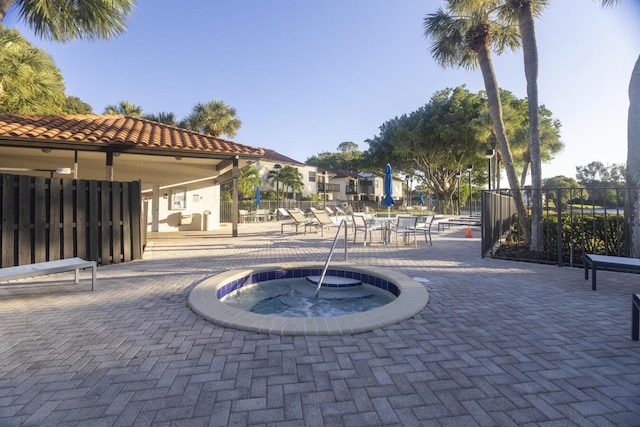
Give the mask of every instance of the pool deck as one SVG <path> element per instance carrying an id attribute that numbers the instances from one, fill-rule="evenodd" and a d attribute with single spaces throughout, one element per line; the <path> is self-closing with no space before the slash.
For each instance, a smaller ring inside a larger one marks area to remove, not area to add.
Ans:
<path id="1" fill-rule="evenodd" d="M 280 336 L 241 331 L 212 325 L 192 312 L 186 302 L 190 289 L 209 276 L 231 269 L 270 263 L 324 261 L 330 245 L 330 235 L 283 233 L 277 223 L 240 224 L 238 238 L 228 237 L 230 231 L 152 236 L 142 261 L 99 267 L 95 292 L 87 279 L 74 287 L 72 272 L 0 287 L 0 426 L 318 426 L 640 426 L 640 342 L 631 340 L 631 295 L 640 292 L 640 275 L 598 271 L 599 288 L 593 292 L 581 269 L 480 258 L 479 230 L 474 228 L 474 238 L 465 238 L 466 227 L 433 232 L 433 246 L 409 246 L 349 244 L 349 262 L 394 270 L 421 281 L 431 296 L 425 309 L 413 318 L 369 332 L 339 336 Z M 343 257 L 339 245 L 335 255 L 339 261 Z"/>

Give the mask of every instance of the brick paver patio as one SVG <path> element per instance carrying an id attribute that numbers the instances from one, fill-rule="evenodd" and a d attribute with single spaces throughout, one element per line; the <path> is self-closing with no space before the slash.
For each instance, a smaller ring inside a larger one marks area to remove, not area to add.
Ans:
<path id="1" fill-rule="evenodd" d="M 142 261 L 99 268 L 96 290 L 91 293 L 87 280 L 78 287 L 50 283 L 67 283 L 73 275 L 49 276 L 46 287 L 21 286 L 32 282 L 0 287 L 0 426 L 214 426 L 218 425 L 337 426 L 415 425 L 420 426 L 640 426 L 640 343 L 631 339 L 631 294 L 640 291 L 640 275 L 600 271 L 598 291 L 593 292 L 581 269 L 481 259 L 478 238 L 465 239 L 463 227 L 435 233 L 433 246 L 399 247 L 352 245 L 349 250 L 350 262 L 387 268 L 424 279 L 431 298 L 424 312 L 399 324 L 352 336 L 289 337 L 251 333 L 214 326 L 192 313 L 185 302 L 190 289 L 204 278 L 228 269 L 263 263 L 325 259 L 331 239 L 316 234 L 294 235 L 275 224 L 241 224 L 238 239 L 213 233 L 152 237 Z"/>

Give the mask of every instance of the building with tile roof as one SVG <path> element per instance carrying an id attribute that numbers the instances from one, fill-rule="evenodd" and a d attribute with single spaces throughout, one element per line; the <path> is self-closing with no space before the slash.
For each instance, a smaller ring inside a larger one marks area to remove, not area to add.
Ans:
<path id="1" fill-rule="evenodd" d="M 219 185 L 234 179 L 233 169 L 258 160 L 264 155 L 264 150 L 215 137 L 139 118 L 116 115 L 34 115 L 0 114 L 0 172 L 41 176 L 54 176 L 93 180 L 122 181 L 141 181 L 151 204 L 152 217 L 150 231 L 166 231 L 204 228 L 203 219 L 205 212 L 211 212 L 211 218 L 219 218 Z M 210 219 L 212 226 L 216 226 L 220 223 Z"/>

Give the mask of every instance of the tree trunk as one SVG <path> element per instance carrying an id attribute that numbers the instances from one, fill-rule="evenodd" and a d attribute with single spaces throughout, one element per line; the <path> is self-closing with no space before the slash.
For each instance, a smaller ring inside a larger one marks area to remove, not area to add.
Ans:
<path id="1" fill-rule="evenodd" d="M 516 206 L 518 216 L 519 224 L 523 233 L 526 245 L 530 245 L 530 230 L 527 219 L 527 212 L 515 169 L 515 167 L 504 127 L 503 116 L 498 86 L 492 63 L 490 52 L 487 43 L 479 48 L 478 52 L 479 64 L 481 69 L 486 90 L 490 115 L 492 119 L 496 136 L 504 167 Z"/>
<path id="2" fill-rule="evenodd" d="M 538 56 L 533 13 L 532 8 L 532 1 L 521 1 L 518 8 L 518 20 L 522 43 L 525 73 L 527 84 L 529 127 L 529 150 L 531 166 L 531 195 L 532 199 L 531 238 L 530 249 L 534 252 L 543 252 L 542 199 L 541 187 L 542 183 L 541 160 L 538 111 L 538 88 L 537 84 L 538 72 Z"/>
<path id="3" fill-rule="evenodd" d="M 627 185 L 630 189 L 630 199 L 625 208 L 626 223 L 629 227 L 630 246 L 630 256 L 636 258 L 640 258 L 640 146 L 640 55 L 633 70 L 629 90 L 629 96 L 630 102 L 628 118 L 628 146 L 626 172 L 626 181 Z"/>

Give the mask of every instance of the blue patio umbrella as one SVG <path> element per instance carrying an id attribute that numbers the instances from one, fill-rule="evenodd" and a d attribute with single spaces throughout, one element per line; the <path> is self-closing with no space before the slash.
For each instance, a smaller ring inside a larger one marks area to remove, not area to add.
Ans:
<path id="1" fill-rule="evenodd" d="M 259 186 L 257 186 L 255 191 L 256 205 L 258 207 L 260 206 L 261 202 L 261 191 Z"/>
<path id="2" fill-rule="evenodd" d="M 384 188 L 383 186 L 384 193 L 384 197 L 382 201 L 383 205 L 388 207 L 388 214 L 390 217 L 390 208 L 394 205 L 394 201 L 392 197 L 393 193 L 393 179 L 392 177 L 393 171 L 389 163 L 384 170 L 385 175 L 384 178 Z"/>
<path id="3" fill-rule="evenodd" d="M 422 190 L 419 194 L 419 202 L 420 206 L 424 206 L 425 201 L 424 200 L 424 196 Z"/>

